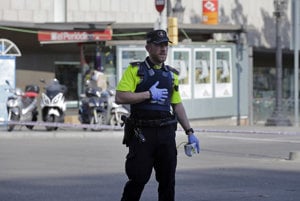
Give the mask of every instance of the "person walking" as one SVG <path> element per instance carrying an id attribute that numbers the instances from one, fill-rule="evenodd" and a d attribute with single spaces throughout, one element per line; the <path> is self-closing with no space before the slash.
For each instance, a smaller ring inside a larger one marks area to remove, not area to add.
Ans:
<path id="1" fill-rule="evenodd" d="M 178 72 L 173 68 L 163 63 L 166 61 L 168 50 L 168 44 L 171 43 L 165 30 L 154 30 L 146 34 L 146 43 L 145 47 L 149 55 L 141 62 L 134 62 L 129 65 L 117 86 L 115 99 L 117 104 L 130 104 L 131 108 L 131 112 L 130 117 L 124 118 L 125 126 L 123 143 L 130 148 L 126 157 L 125 170 L 128 177 L 128 180 L 124 187 L 121 201 L 139 201 L 144 188 L 151 176 L 153 168 L 154 168 L 158 185 L 158 201 L 174 201 L 175 197 L 175 176 L 177 161 L 176 137 L 177 121 L 178 121 L 187 134 L 189 144 L 194 144 L 198 153 L 200 152 L 199 141 L 190 125 L 179 93 Z"/>

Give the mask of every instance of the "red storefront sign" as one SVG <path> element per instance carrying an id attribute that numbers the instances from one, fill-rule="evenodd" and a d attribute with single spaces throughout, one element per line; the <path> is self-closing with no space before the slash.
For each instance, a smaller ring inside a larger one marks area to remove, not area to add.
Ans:
<path id="1" fill-rule="evenodd" d="M 203 0 L 202 3 L 203 18 L 202 22 L 205 24 L 218 24 L 218 0 Z"/>
<path id="2" fill-rule="evenodd" d="M 102 41 L 111 40 L 112 38 L 112 32 L 110 29 L 106 29 L 102 32 L 98 31 L 39 31 L 38 34 L 38 40 L 41 42 L 60 42 L 58 41 L 65 42 L 76 42 L 95 41 Z"/>

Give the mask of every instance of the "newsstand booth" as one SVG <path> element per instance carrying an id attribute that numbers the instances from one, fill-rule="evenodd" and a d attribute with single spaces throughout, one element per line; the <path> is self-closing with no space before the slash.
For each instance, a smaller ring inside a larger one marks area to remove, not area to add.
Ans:
<path id="1" fill-rule="evenodd" d="M 248 81 L 249 73 L 247 52 L 234 43 L 200 43 L 195 42 L 188 44 L 180 44 L 176 46 L 170 46 L 166 64 L 178 69 L 179 73 L 179 89 L 188 115 L 190 119 L 231 117 L 247 121 L 248 111 Z M 143 61 L 147 55 L 144 44 L 138 45 L 117 45 L 117 80 L 119 81 L 124 71 L 131 61 Z"/>
<path id="2" fill-rule="evenodd" d="M 102 79 L 98 78 L 98 82 L 100 86 L 104 91 L 106 88 L 106 82 L 107 76 L 104 76 L 104 55 L 102 55 L 102 52 L 105 47 L 104 41 L 111 40 L 112 36 L 112 30 L 109 28 L 105 28 L 107 29 L 91 31 L 87 30 L 75 30 L 77 31 L 64 30 L 56 31 L 58 30 L 38 31 L 38 40 L 40 44 L 48 46 L 54 46 L 63 45 L 67 46 L 73 45 L 73 49 L 66 50 L 70 52 L 77 50 L 79 54 L 77 54 L 77 59 L 72 58 L 64 59 L 64 61 L 54 61 L 55 70 L 55 76 L 62 84 L 66 85 L 68 89 L 66 94 L 67 102 L 67 108 L 74 108 L 78 107 L 79 102 L 78 101 L 80 95 L 84 90 L 85 81 L 85 77 L 89 76 L 88 73 L 96 70 L 97 74 L 101 74 L 101 78 Z M 77 53 L 73 53 L 72 57 Z M 107 68 L 105 70 L 108 70 L 108 66 L 105 66 Z M 50 75 L 49 77 L 54 75 Z"/>

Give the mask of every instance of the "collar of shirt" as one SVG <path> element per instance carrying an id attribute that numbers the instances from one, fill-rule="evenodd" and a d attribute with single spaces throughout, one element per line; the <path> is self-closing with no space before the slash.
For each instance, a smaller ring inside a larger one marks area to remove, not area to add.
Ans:
<path id="1" fill-rule="evenodd" d="M 163 62 L 162 66 L 153 64 L 150 59 L 148 55 L 148 57 L 146 59 L 147 66 L 154 69 L 161 69 L 163 67 L 164 69 L 164 64 Z"/>

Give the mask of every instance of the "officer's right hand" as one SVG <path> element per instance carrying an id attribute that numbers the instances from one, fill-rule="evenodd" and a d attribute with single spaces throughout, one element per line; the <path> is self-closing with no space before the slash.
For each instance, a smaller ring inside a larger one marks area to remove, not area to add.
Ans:
<path id="1" fill-rule="evenodd" d="M 168 95 L 168 90 L 165 88 L 161 88 L 163 89 L 157 88 L 157 87 L 159 83 L 159 81 L 158 81 L 153 85 L 152 85 L 150 89 L 149 89 L 151 97 L 152 100 L 157 101 L 163 102 L 167 99 Z"/>

